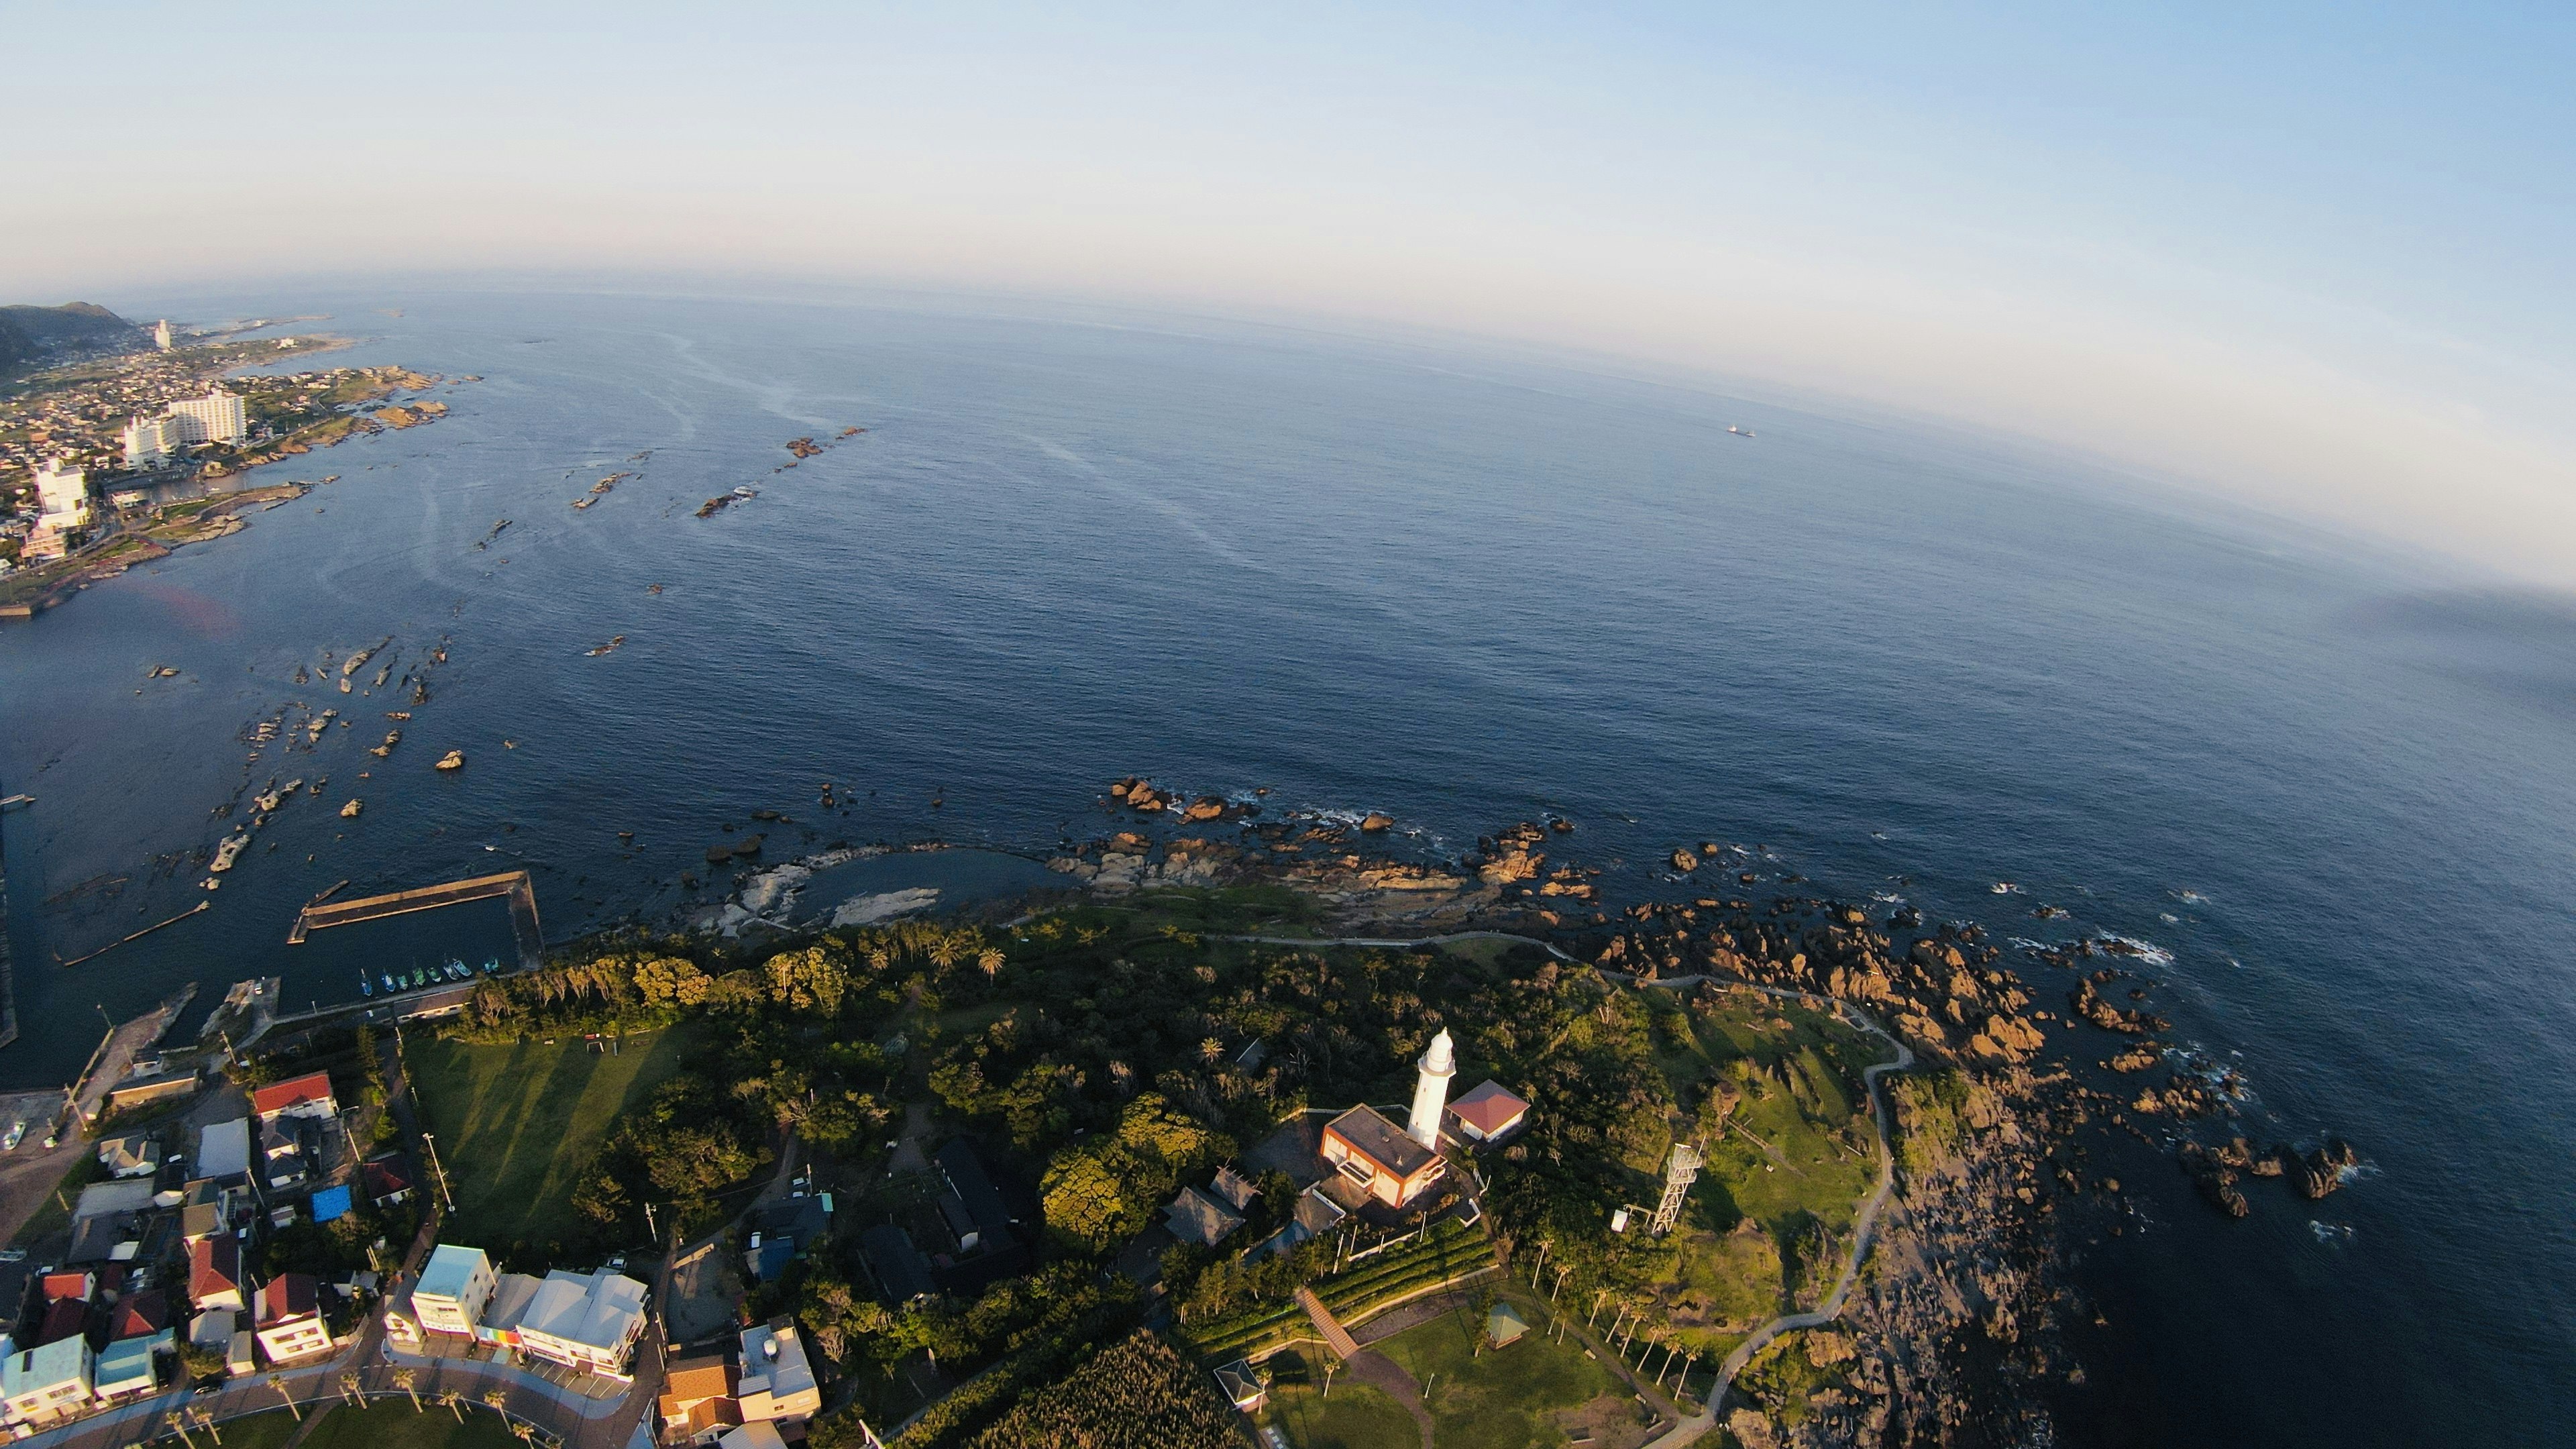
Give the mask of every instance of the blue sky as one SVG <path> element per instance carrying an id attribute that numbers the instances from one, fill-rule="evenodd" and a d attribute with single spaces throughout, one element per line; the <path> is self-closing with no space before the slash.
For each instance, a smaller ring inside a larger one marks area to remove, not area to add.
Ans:
<path id="1" fill-rule="evenodd" d="M 0 275 L 33 298 L 391 267 L 542 267 L 581 276 L 676 270 L 1024 291 L 1448 331 L 1620 356 L 1672 370 L 1845 395 L 2070 444 L 2243 502 L 2408 540 L 2526 577 L 2576 585 L 2576 165 L 2576 7 L 1503 6 L 1214 11 L 1204 7 L 558 6 L 530 3 L 386 13 L 300 7 L 0 5 L 14 83 L 0 94 Z"/>

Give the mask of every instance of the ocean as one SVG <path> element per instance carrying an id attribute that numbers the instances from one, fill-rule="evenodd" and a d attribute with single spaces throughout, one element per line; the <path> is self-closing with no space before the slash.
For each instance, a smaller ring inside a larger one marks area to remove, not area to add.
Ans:
<path id="1" fill-rule="evenodd" d="M 102 1027 L 194 981 L 282 975 L 289 1004 L 355 997 L 361 976 L 507 951 L 499 906 L 285 939 L 299 905 L 340 881 L 344 896 L 526 867 L 551 940 L 705 905 L 706 850 L 763 832 L 764 858 L 935 838 L 1029 855 L 1115 828 L 1101 791 L 1130 773 L 1191 794 L 1268 790 L 1267 810 L 1388 811 L 1426 854 L 1547 812 L 1577 823 L 1552 849 L 1600 867 L 1614 899 L 1692 889 L 1661 878 L 1675 844 L 1735 842 L 1801 891 L 1884 898 L 2034 942 L 2108 931 L 2140 941 L 2175 1038 L 2244 1074 L 2251 1136 L 2358 1146 L 2360 1180 L 2320 1203 L 2256 1181 L 2252 1219 L 2219 1219 L 2156 1152 L 2100 1148 L 2139 1203 L 2128 1221 L 2071 1214 L 2090 1385 L 2066 1418 L 2066 1443 L 2541 1444 L 2576 1431 L 2576 1130 L 2564 1105 L 2576 1034 L 2576 606 L 2251 517 L 2034 447 L 1773 392 L 1757 396 L 1476 347 L 1031 303 L 859 296 L 660 297 L 390 284 L 285 295 L 104 299 L 129 314 L 198 320 L 319 313 L 361 345 L 330 358 L 481 377 L 439 392 L 450 416 L 283 462 L 262 479 L 339 480 L 0 634 L 0 790 L 37 797 L 1 821 L 22 1040 L 0 1053 L 0 1084 L 54 1085 L 78 1069 Z M 203 860 L 261 789 L 306 779 L 210 894 Z M 203 900 L 213 909 L 67 969 L 70 960 Z M 258 728 L 339 709 L 308 751 Z M 317 670 L 385 640 L 344 697 Z M 2063 973 L 2023 966 L 2050 1005 Z M 758 496 L 696 516 L 737 484 Z"/>

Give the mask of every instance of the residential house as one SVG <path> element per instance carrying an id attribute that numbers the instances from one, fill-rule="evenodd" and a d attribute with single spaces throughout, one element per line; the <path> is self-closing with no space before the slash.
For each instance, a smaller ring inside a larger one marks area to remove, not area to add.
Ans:
<path id="1" fill-rule="evenodd" d="M 1184 1186 L 1172 1204 L 1165 1209 L 1169 1228 L 1173 1236 L 1182 1242 L 1204 1247 L 1212 1247 L 1243 1225 L 1243 1218 L 1220 1203 L 1191 1187 Z"/>
<path id="2" fill-rule="evenodd" d="M 473 1335 L 479 1342 L 512 1349 L 522 1348 L 518 1329 L 542 1285 L 542 1280 L 526 1274 L 506 1273 L 500 1276 L 488 1303 L 475 1324 Z"/>
<path id="3" fill-rule="evenodd" d="M 44 1275 L 39 1288 L 48 1305 L 67 1300 L 85 1302 L 95 1294 L 97 1287 L 97 1276 L 87 1271 L 59 1271 Z"/>
<path id="4" fill-rule="evenodd" d="M 663 1427 L 662 1440 L 667 1443 L 707 1443 L 742 1422 L 736 1391 L 737 1381 L 734 1365 L 720 1352 L 673 1359 L 666 1367 L 663 1389 L 657 1403 Z"/>
<path id="5" fill-rule="evenodd" d="M 970 1296 L 1000 1279 L 1025 1270 L 1030 1262 L 1028 1248 L 1017 1233 L 1017 1220 L 983 1166 L 971 1142 L 962 1138 L 949 1141 L 933 1157 L 947 1190 L 940 1197 L 938 1206 L 954 1244 L 954 1252 L 935 1265 L 934 1276 L 943 1291 Z"/>
<path id="6" fill-rule="evenodd" d="M 307 1274 L 283 1273 L 259 1289 L 256 1299 L 255 1337 L 271 1364 L 281 1364 L 329 1351 L 333 1343 L 322 1313 L 318 1280 Z"/>
<path id="7" fill-rule="evenodd" d="M 1479 1144 L 1494 1143 L 1517 1132 L 1524 1122 L 1531 1104 L 1489 1078 L 1448 1106 L 1448 1124 L 1455 1135 Z"/>
<path id="8" fill-rule="evenodd" d="M 262 1184 L 273 1190 L 284 1190 L 302 1182 L 308 1174 L 308 1161 L 298 1122 L 286 1119 L 269 1119 L 262 1122 L 259 1133 Z"/>
<path id="9" fill-rule="evenodd" d="M 249 1283 L 241 1265 L 239 1240 L 228 1233 L 196 1241 L 190 1245 L 189 1297 L 200 1310 L 214 1308 L 241 1310 L 247 1308 Z"/>
<path id="10" fill-rule="evenodd" d="M 171 1097 L 189 1095 L 198 1088 L 198 1072 L 191 1067 L 183 1070 L 151 1072 L 130 1077 L 109 1091 L 105 1105 L 109 1110 L 120 1110 Z"/>
<path id="11" fill-rule="evenodd" d="M 167 1328 L 152 1334 L 116 1340 L 97 1353 L 94 1364 L 93 1395 L 101 1405 L 114 1405 L 149 1395 L 160 1387 L 159 1359 L 163 1354 L 175 1352 L 175 1337 Z"/>
<path id="12" fill-rule="evenodd" d="M 379 1208 L 391 1207 L 407 1200 L 415 1189 L 400 1158 L 388 1156 L 367 1161 L 362 1166 L 361 1176 L 364 1189 L 370 1200 Z"/>
<path id="13" fill-rule="evenodd" d="M 314 1072 L 253 1091 L 251 1099 L 252 1109 L 262 1123 L 271 1123 L 282 1117 L 330 1120 L 339 1112 L 328 1072 Z"/>
<path id="14" fill-rule="evenodd" d="M 784 1438 L 774 1426 L 765 1422 L 747 1423 L 724 1434 L 718 1441 L 718 1449 L 786 1449 Z"/>
<path id="15" fill-rule="evenodd" d="M 888 1222 L 867 1228 L 860 1236 L 860 1255 L 882 1298 L 890 1306 L 899 1308 L 918 1298 L 932 1296 L 937 1290 L 928 1262 L 902 1227 Z"/>
<path id="16" fill-rule="evenodd" d="M 470 1337 L 499 1281 L 487 1255 L 480 1249 L 439 1243 L 408 1295 L 413 1317 L 427 1331 Z"/>
<path id="17" fill-rule="evenodd" d="M 196 1166 L 198 1177 L 231 1186 L 233 1179 L 247 1177 L 251 1169 L 252 1139 L 250 1118 L 236 1118 L 201 1128 Z"/>
<path id="18" fill-rule="evenodd" d="M 166 1297 L 158 1290 L 147 1289 L 119 1299 L 111 1313 L 108 1336 L 111 1341 L 145 1337 L 170 1329 L 170 1314 Z"/>
<path id="19" fill-rule="evenodd" d="M 645 1324 L 646 1285 L 606 1269 L 588 1275 L 556 1270 L 549 1273 L 528 1305 L 517 1327 L 522 1350 L 567 1366 L 618 1379 L 630 1378 L 631 1351 Z"/>
<path id="20" fill-rule="evenodd" d="M 153 1137 L 137 1134 L 101 1140 L 97 1150 L 98 1161 L 114 1179 L 148 1177 L 157 1172 L 161 1159 L 161 1146 Z"/>
<path id="21" fill-rule="evenodd" d="M 1393 1208 L 1409 1205 L 1443 1175 L 1445 1167 L 1438 1155 L 1388 1120 L 1374 1108 L 1363 1103 L 1334 1118 L 1322 1131 L 1321 1158 L 1362 1192 Z"/>
<path id="22" fill-rule="evenodd" d="M 749 1219 L 750 1234 L 746 1249 L 746 1268 L 756 1281 L 772 1281 L 814 1242 L 828 1234 L 832 1209 L 829 1194 L 796 1196 L 756 1207 Z"/>
<path id="23" fill-rule="evenodd" d="M 41 1318 L 36 1341 L 38 1345 L 50 1344 L 68 1338 L 85 1336 L 91 1306 L 83 1299 L 67 1298 L 50 1302 Z"/>
<path id="24" fill-rule="evenodd" d="M 0 1398 L 13 1422 L 40 1430 L 88 1411 L 93 1401 L 95 1356 L 85 1339 L 74 1336 L 12 1354 L 0 1368 Z"/>
<path id="25" fill-rule="evenodd" d="M 791 1426 L 804 1423 L 821 1410 L 819 1385 L 794 1323 L 783 1318 L 742 1330 L 737 1396 L 744 1424 L 767 1423 Z"/>
<path id="26" fill-rule="evenodd" d="M 1259 1196 L 1260 1190 L 1256 1184 L 1245 1178 L 1230 1166 L 1220 1167 L 1211 1184 L 1210 1194 L 1223 1200 L 1237 1212 L 1247 1211 L 1250 1203 Z"/>

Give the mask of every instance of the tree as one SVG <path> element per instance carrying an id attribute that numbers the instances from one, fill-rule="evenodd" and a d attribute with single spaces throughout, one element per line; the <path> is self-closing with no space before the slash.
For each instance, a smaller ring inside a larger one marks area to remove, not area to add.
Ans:
<path id="1" fill-rule="evenodd" d="M 461 1407 L 463 1396 L 459 1391 L 452 1389 L 440 1390 L 436 1397 L 441 1406 L 449 1407 L 459 1423 L 463 1422 Z"/>
<path id="2" fill-rule="evenodd" d="M 417 1391 L 418 1371 L 409 1367 L 400 1367 L 395 1370 L 392 1377 L 396 1385 L 408 1395 L 417 1413 L 425 1411 Z"/>

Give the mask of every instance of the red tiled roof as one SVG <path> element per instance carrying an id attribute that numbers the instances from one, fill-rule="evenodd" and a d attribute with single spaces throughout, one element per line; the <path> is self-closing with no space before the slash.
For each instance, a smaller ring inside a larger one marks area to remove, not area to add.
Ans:
<path id="1" fill-rule="evenodd" d="M 151 1335 L 168 1327 L 169 1318 L 166 1298 L 157 1290 L 147 1290 L 128 1297 L 118 1303 L 112 1316 L 109 1336 L 111 1341 Z"/>
<path id="2" fill-rule="evenodd" d="M 227 1233 L 198 1240 L 191 1245 L 190 1297 L 199 1300 L 228 1291 L 238 1291 L 241 1281 L 238 1240 Z"/>
<path id="3" fill-rule="evenodd" d="M 79 1335 L 85 1328 L 88 1310 L 86 1302 L 76 1299 L 64 1299 L 53 1303 L 44 1317 L 38 1338 L 38 1345 L 50 1344 Z"/>
<path id="4" fill-rule="evenodd" d="M 396 1161 L 376 1160 L 361 1164 L 368 1193 L 371 1199 L 381 1199 L 409 1189 L 413 1186 Z"/>
<path id="5" fill-rule="evenodd" d="M 47 1274 L 43 1280 L 43 1294 L 48 1303 L 70 1300 L 75 1301 L 86 1300 L 91 1290 L 91 1276 L 82 1270 Z"/>
<path id="6" fill-rule="evenodd" d="M 254 1112 L 263 1118 L 309 1102 L 329 1100 L 336 1101 L 328 1072 L 315 1072 L 254 1091 L 251 1100 Z"/>
<path id="7" fill-rule="evenodd" d="M 318 1280 L 310 1275 L 286 1272 L 263 1285 L 257 1294 L 257 1322 L 263 1327 L 286 1320 L 308 1316 L 315 1312 L 318 1304 Z"/>
<path id="8" fill-rule="evenodd" d="M 1489 1079 L 1461 1097 L 1449 1108 L 1462 1121 L 1488 1135 L 1503 1129 L 1529 1109 L 1529 1103 Z"/>

